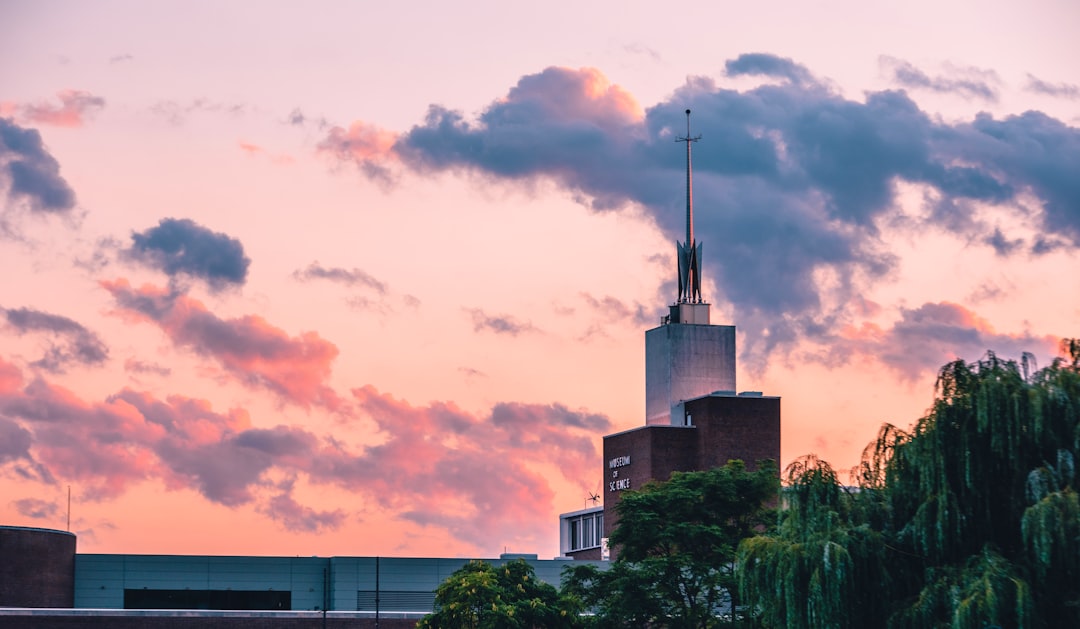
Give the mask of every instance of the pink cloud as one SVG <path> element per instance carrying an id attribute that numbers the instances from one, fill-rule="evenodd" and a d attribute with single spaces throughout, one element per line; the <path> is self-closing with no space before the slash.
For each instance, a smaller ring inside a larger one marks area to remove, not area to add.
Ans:
<path id="1" fill-rule="evenodd" d="M 247 386 L 268 389 L 287 401 L 306 407 L 316 405 L 335 410 L 344 410 L 336 393 L 326 384 L 331 372 L 331 364 L 338 354 L 337 347 L 314 332 L 305 332 L 294 338 L 255 314 L 232 319 L 222 319 L 210 312 L 202 302 L 184 295 L 173 294 L 164 289 L 148 285 L 135 289 L 124 279 L 114 281 L 104 281 L 100 284 L 115 298 L 121 315 L 136 321 L 152 322 L 158 325 L 175 344 L 192 350 L 197 354 L 215 359 L 225 370 Z"/>
<path id="2" fill-rule="evenodd" d="M 612 131 L 621 130 L 627 125 L 640 122 L 644 115 L 640 106 L 631 94 L 619 86 L 610 83 L 603 73 L 594 68 L 581 68 L 549 67 L 540 73 L 525 76 L 494 106 L 521 104 L 529 104 L 527 116 L 542 120 L 576 120 L 593 124 Z"/>
<path id="3" fill-rule="evenodd" d="M 318 144 L 317 151 L 339 161 L 354 164 L 371 179 L 389 183 L 394 179 L 389 166 L 398 159 L 393 149 L 399 135 L 361 121 L 352 122 L 348 129 L 338 126 L 331 127 L 324 138 Z"/>
<path id="4" fill-rule="evenodd" d="M 406 519 L 425 525 L 444 528 L 458 538 L 480 546 L 490 545 L 493 534 L 504 540 L 540 534 L 547 526 L 555 493 L 540 467 L 553 463 L 567 480 L 576 481 L 591 476 L 598 455 L 593 440 L 611 425 L 605 416 L 570 410 L 564 406 L 511 403 L 497 404 L 488 415 L 475 416 L 451 404 L 439 402 L 417 407 L 368 386 L 352 390 L 362 410 L 375 421 L 385 442 L 368 448 L 361 457 L 319 456 L 325 469 L 315 475 L 341 479 L 356 476 L 384 506 L 401 511 Z M 417 487 L 423 488 L 424 501 L 414 499 Z"/>
<path id="5" fill-rule="evenodd" d="M 343 488 L 399 514 L 402 519 L 444 531 L 479 548 L 534 539 L 549 528 L 555 490 L 546 475 L 554 469 L 573 482 L 593 474 L 596 460 L 595 436 L 611 426 L 605 416 L 567 409 L 560 404 L 499 403 L 487 414 L 471 414 L 447 402 L 415 406 L 366 386 L 353 392 L 361 408 L 378 425 L 380 444 L 355 449 L 297 426 L 256 427 L 242 407 L 216 412 L 208 401 L 175 395 L 162 398 L 126 388 L 100 402 L 86 402 L 70 391 L 39 378 L 26 382 L 17 368 L 0 360 L 0 374 L 6 374 L 0 398 L 0 440 L 11 445 L 0 450 L 0 465 L 32 474 L 41 482 L 77 481 L 84 499 L 106 500 L 119 496 L 138 483 L 157 479 L 169 490 L 193 489 L 212 502 L 231 507 L 250 505 L 290 530 L 309 531 L 338 527 L 347 517 L 342 510 L 320 510 L 293 497 L 296 478 Z"/>
<path id="6" fill-rule="evenodd" d="M 67 127 L 78 127 L 83 125 L 87 118 L 95 114 L 105 106 L 105 100 L 86 91 L 68 89 L 57 92 L 60 104 L 45 103 L 27 104 L 16 107 L 23 120 L 34 123 Z"/>
<path id="7" fill-rule="evenodd" d="M 263 155 L 269 158 L 273 163 L 280 164 L 290 164 L 294 161 L 291 156 L 283 154 L 272 155 L 263 147 L 253 143 L 245 141 L 239 141 L 238 146 L 244 153 L 250 157 L 255 157 Z"/>

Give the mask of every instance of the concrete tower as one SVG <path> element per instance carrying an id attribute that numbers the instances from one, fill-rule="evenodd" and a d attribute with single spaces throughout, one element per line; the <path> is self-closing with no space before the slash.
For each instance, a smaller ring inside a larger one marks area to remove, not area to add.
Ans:
<path id="1" fill-rule="evenodd" d="M 685 111 L 687 118 L 687 135 L 675 141 L 686 143 L 686 243 L 676 242 L 678 262 L 678 296 L 659 326 L 646 332 L 646 425 L 682 423 L 682 417 L 672 417 L 672 408 L 681 402 L 719 391 L 736 391 L 735 326 L 710 325 L 710 305 L 701 298 L 701 262 L 703 247 L 694 237 L 691 145 L 702 137 L 690 134 L 690 109 Z"/>

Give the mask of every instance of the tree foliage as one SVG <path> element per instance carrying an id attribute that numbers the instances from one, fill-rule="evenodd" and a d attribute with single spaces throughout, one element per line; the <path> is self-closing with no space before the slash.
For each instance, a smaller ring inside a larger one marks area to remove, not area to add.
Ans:
<path id="1" fill-rule="evenodd" d="M 739 542 L 775 520 L 775 513 L 770 507 L 775 498 L 779 482 L 775 464 L 762 460 L 757 471 L 749 472 L 741 461 L 732 461 L 723 467 L 701 472 L 675 473 L 667 482 L 650 482 L 637 491 L 626 492 L 616 509 L 619 519 L 608 543 L 618 550 L 617 558 L 606 572 L 590 566 L 573 566 L 564 573 L 564 591 L 580 597 L 595 613 L 590 622 L 603 627 L 634 627 L 651 626 L 711 628 L 732 621 L 739 604 L 734 559 Z"/>
<path id="2" fill-rule="evenodd" d="M 975 363 L 956 361 L 945 366 L 939 374 L 933 406 L 908 434 L 887 424 L 864 452 L 863 462 L 851 474 L 858 488 L 845 491 L 828 465 L 808 456 L 787 469 L 786 506 L 776 533 L 747 540 L 739 550 L 741 589 L 766 627 L 1032 627 L 1080 626 L 1080 507 L 1077 500 L 1075 462 L 1080 451 L 1080 342 L 1072 339 L 1061 344 L 1068 357 L 1035 372 L 1027 355 L 1019 363 L 989 354 Z"/>
<path id="3" fill-rule="evenodd" d="M 580 608 L 574 598 L 561 596 L 554 587 L 537 579 L 533 567 L 523 560 L 516 560 L 497 567 L 485 561 L 471 561 L 446 579 L 436 590 L 436 606 L 434 611 L 419 622 L 418 629 L 570 629 L 580 626 Z"/>

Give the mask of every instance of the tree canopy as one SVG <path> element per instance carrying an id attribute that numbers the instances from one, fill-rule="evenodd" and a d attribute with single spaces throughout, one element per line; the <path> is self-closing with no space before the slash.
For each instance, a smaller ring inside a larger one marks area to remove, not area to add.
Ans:
<path id="1" fill-rule="evenodd" d="M 886 424 L 852 473 L 855 488 L 843 488 L 829 465 L 811 456 L 798 460 L 786 470 L 785 508 L 776 532 L 747 539 L 739 548 L 740 590 L 765 627 L 952 627 L 959 628 L 1080 626 L 1080 508 L 1077 500 L 1075 463 L 1080 452 L 1080 341 L 1063 342 L 1068 359 L 1059 359 L 1043 370 L 1034 370 L 1030 356 L 1016 362 L 989 353 L 976 363 L 952 362 L 940 370 L 933 406 L 909 433 Z"/>
<path id="2" fill-rule="evenodd" d="M 434 612 L 421 620 L 417 625 L 418 629 L 570 629 L 580 626 L 580 608 L 575 599 L 561 596 L 554 587 L 537 579 L 533 568 L 526 561 L 518 559 L 497 567 L 485 561 L 471 561 L 448 577 L 436 590 L 436 604 Z"/>
<path id="3" fill-rule="evenodd" d="M 775 513 L 771 508 L 780 482 L 774 462 L 760 461 L 758 471 L 747 471 L 742 461 L 732 461 L 723 467 L 701 472 L 674 473 L 666 482 L 650 482 L 637 491 L 626 491 L 617 507 L 618 521 L 609 542 L 619 553 L 608 571 L 601 571 L 590 565 L 573 566 L 564 571 L 564 591 L 578 597 L 595 613 L 587 621 L 597 626 L 610 627 L 666 626 L 707 629 L 730 622 L 739 606 L 734 560 L 739 542 L 775 520 Z"/>

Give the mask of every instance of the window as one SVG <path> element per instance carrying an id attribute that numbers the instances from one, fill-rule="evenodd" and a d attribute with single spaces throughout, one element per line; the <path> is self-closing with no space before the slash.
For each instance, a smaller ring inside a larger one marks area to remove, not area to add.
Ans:
<path id="1" fill-rule="evenodd" d="M 600 546 L 603 533 L 603 512 L 597 512 L 577 516 L 567 520 L 568 528 L 567 550 L 571 552 L 598 547 Z"/>

